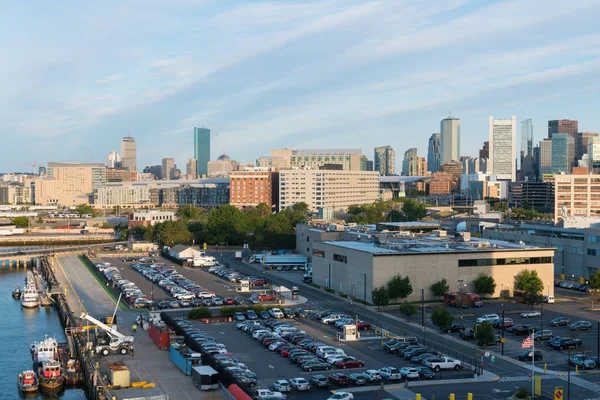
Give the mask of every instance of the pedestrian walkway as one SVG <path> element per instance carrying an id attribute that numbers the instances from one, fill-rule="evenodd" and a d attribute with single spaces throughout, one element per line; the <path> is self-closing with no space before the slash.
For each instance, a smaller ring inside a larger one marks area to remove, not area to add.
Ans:
<path id="1" fill-rule="evenodd" d="M 525 376 L 520 376 L 502 377 L 497 381 L 501 383 L 506 382 L 522 382 L 531 381 L 531 377 L 527 375 L 523 375 Z M 542 380 L 548 380 L 561 379 L 556 376 L 550 375 L 537 375 L 535 376 L 540 376 Z"/>

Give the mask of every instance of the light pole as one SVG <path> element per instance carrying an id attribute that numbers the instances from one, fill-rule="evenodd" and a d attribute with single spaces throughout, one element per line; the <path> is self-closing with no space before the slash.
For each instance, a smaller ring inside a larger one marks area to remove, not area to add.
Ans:
<path id="1" fill-rule="evenodd" d="M 574 274 L 572 274 L 572 284 L 574 284 Z"/>
<path id="2" fill-rule="evenodd" d="M 424 289 L 422 288 L 420 288 L 421 304 L 422 318 L 421 318 L 423 333 L 425 333 L 425 329 L 424 308 Z"/>
<path id="3" fill-rule="evenodd" d="M 365 272 L 364 277 L 364 302 L 365 306 L 367 303 L 366 298 L 367 300 L 367 294 L 366 290 L 367 286 L 366 282 L 367 280 L 367 275 Z"/>
<path id="4" fill-rule="evenodd" d="M 328 289 L 331 289 L 331 263 L 329 263 L 328 266 Z"/>

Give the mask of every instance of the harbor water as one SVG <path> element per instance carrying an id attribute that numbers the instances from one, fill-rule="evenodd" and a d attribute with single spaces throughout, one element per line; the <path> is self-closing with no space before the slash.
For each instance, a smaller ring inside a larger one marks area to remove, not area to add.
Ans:
<path id="1" fill-rule="evenodd" d="M 23 287 L 26 273 L 24 269 L 10 271 L 6 270 L 0 271 L 0 307 L 2 318 L 2 325 L 0 329 L 0 350 L 2 355 L 0 359 L 0 399 L 17 399 L 21 398 L 34 399 L 52 399 L 75 400 L 87 399 L 84 391 L 76 388 L 68 388 L 53 394 L 48 394 L 43 392 L 33 395 L 24 395 L 18 390 L 17 381 L 17 375 L 23 371 L 32 368 L 32 359 L 29 349 L 31 343 L 43 340 L 45 335 L 55 337 L 58 342 L 66 342 L 64 331 L 61 325 L 58 314 L 53 307 L 41 307 L 37 309 L 23 309 L 19 301 L 12 298 L 11 294 L 16 285 Z"/>

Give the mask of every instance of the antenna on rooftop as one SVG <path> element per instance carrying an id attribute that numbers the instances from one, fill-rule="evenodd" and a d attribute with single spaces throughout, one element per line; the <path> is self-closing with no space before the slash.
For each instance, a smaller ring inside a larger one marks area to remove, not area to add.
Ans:
<path id="1" fill-rule="evenodd" d="M 452 118 L 451 110 L 449 110 L 449 113 L 448 118 Z"/>

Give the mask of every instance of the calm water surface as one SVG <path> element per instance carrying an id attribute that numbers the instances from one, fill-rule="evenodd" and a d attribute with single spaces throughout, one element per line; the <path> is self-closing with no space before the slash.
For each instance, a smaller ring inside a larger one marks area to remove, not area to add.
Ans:
<path id="1" fill-rule="evenodd" d="M 34 399 L 53 399 L 76 400 L 87 399 L 82 389 L 67 389 L 55 395 L 48 395 L 41 393 L 34 395 L 23 396 L 18 389 L 17 382 L 17 374 L 32 367 L 32 361 L 29 350 L 30 343 L 44 339 L 45 334 L 55 337 L 58 342 L 66 342 L 65 335 L 55 308 L 23 309 L 19 301 L 12 299 L 11 292 L 17 284 L 23 287 L 26 272 L 22 269 L 18 271 L 0 271 L 0 311 L 2 318 L 0 329 L 0 399 L 17 399 L 21 398 Z"/>

